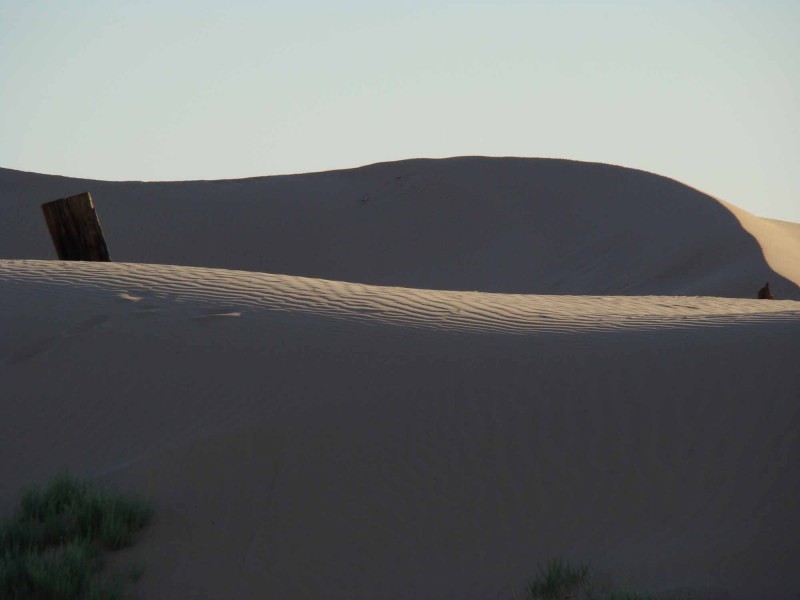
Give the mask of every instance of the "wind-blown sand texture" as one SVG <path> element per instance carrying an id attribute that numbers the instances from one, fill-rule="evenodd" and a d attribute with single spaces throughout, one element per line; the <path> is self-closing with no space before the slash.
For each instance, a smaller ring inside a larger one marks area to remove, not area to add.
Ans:
<path id="1" fill-rule="evenodd" d="M 591 563 L 615 580 L 654 589 L 695 588 L 713 597 L 793 599 L 799 590 L 800 404 L 800 226 L 759 218 L 663 177 L 611 166 L 545 160 L 467 158 L 382 164 L 349 171 L 235 181 L 142 184 L 94 182 L 1 170 L 0 179 L 0 376 L 0 510 L 8 512 L 26 483 L 46 479 L 63 467 L 152 497 L 157 519 L 130 554 L 146 571 L 136 590 L 137 598 L 453 598 L 510 600 L 543 561 L 558 556 Z M 92 192 L 114 263 L 57 263 L 38 204 L 85 189 Z M 780 301 L 752 300 L 766 280 Z"/>

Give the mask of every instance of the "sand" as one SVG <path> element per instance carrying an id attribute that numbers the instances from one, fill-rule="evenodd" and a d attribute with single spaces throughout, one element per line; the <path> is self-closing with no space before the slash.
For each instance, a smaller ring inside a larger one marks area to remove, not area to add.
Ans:
<path id="1" fill-rule="evenodd" d="M 136 598 L 427 598 L 510 599 L 549 557 L 588 562 L 616 581 L 653 590 L 692 588 L 712 597 L 793 599 L 800 590 L 797 453 L 800 448 L 800 273 L 798 225 L 762 219 L 666 178 L 612 166 L 541 160 L 468 158 L 383 164 L 350 171 L 225 182 L 145 183 L 93 182 L 0 170 L 0 379 L 4 408 L 0 429 L 0 511 L 10 511 L 24 484 L 45 480 L 64 467 L 107 485 L 148 495 L 157 517 L 136 546 L 119 558 L 145 567 Z M 87 189 L 93 193 L 115 263 L 55 262 L 38 203 Z M 781 301 L 752 299 L 766 280 Z"/>
<path id="2" fill-rule="evenodd" d="M 0 238 L 0 258 L 55 259 L 55 255 L 38 205 L 46 201 L 87 190 L 92 193 L 114 261 L 211 267 L 293 275 L 358 283 L 428 289 L 534 294 L 657 295 L 704 295 L 753 298 L 767 279 L 778 298 L 800 300 L 800 235 L 665 177 L 607 165 L 559 160 L 466 157 L 446 160 L 410 160 L 343 171 L 228 181 L 165 183 L 120 183 L 89 181 L 0 170 L 0 218 L 8 225 Z"/>

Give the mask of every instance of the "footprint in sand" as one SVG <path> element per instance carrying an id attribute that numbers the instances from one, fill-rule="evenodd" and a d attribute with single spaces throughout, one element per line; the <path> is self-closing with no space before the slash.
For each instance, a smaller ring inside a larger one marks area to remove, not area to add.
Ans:
<path id="1" fill-rule="evenodd" d="M 70 329 L 65 334 L 65 336 L 70 336 L 92 330 L 108 321 L 110 317 L 106 314 L 102 314 L 87 319 Z"/>
<path id="2" fill-rule="evenodd" d="M 192 317 L 192 320 L 198 322 L 209 322 L 241 317 L 242 313 L 238 311 L 224 312 L 219 312 L 216 311 L 210 312 L 198 316 Z"/>
<path id="3" fill-rule="evenodd" d="M 32 359 L 49 351 L 57 345 L 63 340 L 77 336 L 90 331 L 100 326 L 109 319 L 109 315 L 105 314 L 101 314 L 84 320 L 75 326 L 57 334 L 49 336 L 45 336 L 25 345 L 16 351 L 11 353 L 4 361 L 6 365 L 15 365 Z"/>
<path id="4" fill-rule="evenodd" d="M 137 296 L 133 295 L 126 292 L 122 292 L 116 295 L 119 299 L 124 300 L 131 302 L 137 303 L 143 300 L 145 297 Z"/>
<path id="5" fill-rule="evenodd" d="M 162 310 L 158 305 L 146 302 L 146 297 L 134 295 L 127 292 L 120 292 L 116 296 L 121 300 L 135 304 L 135 311 L 137 318 L 149 316 L 159 312 Z M 207 322 L 242 317 L 241 311 L 227 311 L 224 309 L 215 309 L 207 311 L 200 315 L 191 318 L 192 321 L 201 322 Z"/>
<path id="6" fill-rule="evenodd" d="M 142 318 L 152 316 L 157 313 L 161 312 L 161 308 L 155 305 L 143 305 L 137 306 L 134 310 L 134 314 L 136 318 Z"/>
<path id="7" fill-rule="evenodd" d="M 10 354 L 4 362 L 8 365 L 14 365 L 34 358 L 46 352 L 55 346 L 63 337 L 60 333 L 59 335 L 43 337 L 31 343 L 25 345 L 17 351 Z"/>
<path id="8" fill-rule="evenodd" d="M 134 313 L 137 319 L 153 315 L 161 310 L 159 306 L 155 304 L 146 302 L 146 298 L 143 296 L 137 296 L 124 291 L 116 295 L 121 300 L 135 304 Z"/>

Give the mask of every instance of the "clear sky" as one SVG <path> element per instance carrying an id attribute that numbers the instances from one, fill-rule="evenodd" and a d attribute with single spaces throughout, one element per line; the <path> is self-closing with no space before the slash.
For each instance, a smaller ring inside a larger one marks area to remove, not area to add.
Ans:
<path id="1" fill-rule="evenodd" d="M 670 176 L 762 216 L 800 222 L 800 0 L 575 2 L 551 0 L 473 2 L 316 0 L 271 1 L 141 0 L 0 0 L 0 166 L 31 171 L 110 180 L 218 179 L 348 168 L 385 160 L 466 155 L 555 157 L 614 163 Z"/>

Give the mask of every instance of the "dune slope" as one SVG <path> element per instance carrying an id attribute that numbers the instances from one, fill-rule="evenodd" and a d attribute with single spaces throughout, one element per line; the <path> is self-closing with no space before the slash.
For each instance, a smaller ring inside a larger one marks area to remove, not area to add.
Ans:
<path id="1" fill-rule="evenodd" d="M 792 598 L 800 587 L 796 456 L 800 441 L 800 384 L 795 363 L 800 351 L 800 302 L 684 297 L 519 296 L 374 287 L 290 276 L 172 266 L 0 260 L 0 374 L 5 412 L 0 426 L 0 510 L 7 512 L 24 483 L 48 478 L 62 466 L 153 497 L 158 518 L 132 555 L 146 570 L 136 590 L 139 598 L 423 598 L 510 599 L 543 560 L 556 556 L 589 561 L 613 578 L 653 589 L 690 587 L 736 599 Z"/>
<path id="2" fill-rule="evenodd" d="M 55 258 L 39 208 L 40 203 L 84 190 L 92 192 L 115 261 L 201 266 L 278 273 L 351 282 L 419 288 L 543 294 L 701 295 L 752 298 L 766 280 L 779 298 L 800 300 L 800 242 L 792 233 L 672 180 L 649 173 L 607 165 L 559 160 L 473 157 L 442 160 L 411 160 L 333 172 L 225 181 L 165 183 L 99 182 L 0 170 L 0 258 Z"/>

